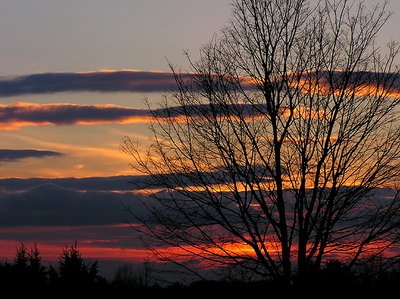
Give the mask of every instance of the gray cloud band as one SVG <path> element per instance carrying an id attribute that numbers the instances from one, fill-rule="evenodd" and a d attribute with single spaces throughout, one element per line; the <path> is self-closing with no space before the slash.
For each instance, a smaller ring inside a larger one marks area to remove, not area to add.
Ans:
<path id="1" fill-rule="evenodd" d="M 117 106 L 113 105 L 87 105 L 65 104 L 44 104 L 18 103 L 12 104 L 0 105 L 0 129 L 9 129 L 27 126 L 44 125 L 62 125 L 85 124 L 120 123 L 125 123 L 146 122 L 154 116 L 161 120 L 164 118 L 178 118 L 181 116 L 190 116 L 195 117 L 200 116 L 225 115 L 240 116 L 244 117 L 257 115 L 266 112 L 266 105 L 251 105 L 247 104 L 207 105 L 178 106 L 151 110 Z"/>
<path id="2" fill-rule="evenodd" d="M 134 196 L 130 193 L 111 192 L 99 191 L 81 191 L 62 187 L 51 183 L 36 186 L 32 188 L 13 192 L 13 191 L 0 190 L 0 226 L 47 226 L 106 225 L 124 223 L 134 220 L 125 210 L 123 205 L 137 205 L 139 195 Z"/>
<path id="3" fill-rule="evenodd" d="M 0 79 L 0 97 L 9 97 L 30 94 L 41 94 L 63 92 L 82 92 L 86 91 L 93 92 L 164 92 L 176 89 L 177 84 L 174 73 L 170 72 L 123 70 L 121 71 L 107 71 L 50 73 L 33 74 L 11 78 L 9 77 Z M 340 88 L 343 83 L 350 84 L 378 84 L 383 88 L 387 88 L 392 89 L 394 86 L 394 91 L 400 92 L 398 74 L 392 74 L 368 72 L 355 72 L 351 73 L 341 72 L 317 72 L 309 71 L 299 74 L 295 73 L 290 77 L 285 79 L 290 87 L 299 86 L 303 88 L 302 84 L 305 82 L 311 84 L 315 82 L 323 85 L 333 80 L 334 87 Z M 248 89 L 257 88 L 257 83 L 252 78 L 243 76 L 240 81 L 241 88 Z M 202 78 L 201 74 L 186 73 L 178 73 L 180 80 L 189 82 L 196 78 L 196 81 L 209 78 Z M 275 82 L 279 87 L 279 80 Z M 219 76 L 214 76 L 217 81 Z M 234 78 L 233 82 L 239 83 Z M 226 76 L 226 79 L 234 77 Z"/>
<path id="4" fill-rule="evenodd" d="M 14 162 L 29 158 L 42 158 L 51 157 L 62 156 L 62 153 L 53 151 L 48 151 L 29 149 L 25 149 L 21 150 L 17 149 L 0 149 L 0 162 Z"/>
<path id="5" fill-rule="evenodd" d="M 135 71 L 98 71 L 100 72 L 76 73 L 47 73 L 22 76 L 0 80 L 0 96 L 4 97 L 8 97 L 27 94 L 38 94 L 62 92 L 81 92 L 85 91 L 98 92 L 158 92 L 169 91 L 177 86 L 173 73 L 169 72 Z M 187 73 L 182 73 L 182 78 L 190 79 L 194 75 Z"/>

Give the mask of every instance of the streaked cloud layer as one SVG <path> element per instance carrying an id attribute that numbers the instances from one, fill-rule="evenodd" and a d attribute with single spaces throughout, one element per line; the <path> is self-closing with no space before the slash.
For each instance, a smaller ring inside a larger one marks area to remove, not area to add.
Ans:
<path id="1" fill-rule="evenodd" d="M 67 244 L 73 244 L 76 240 L 85 255 L 94 258 L 124 259 L 133 261 L 147 257 L 147 252 L 142 249 L 143 244 L 139 240 L 130 226 L 135 225 L 135 218 L 126 211 L 126 206 L 134 207 L 135 211 L 143 215 L 145 211 L 139 203 L 140 200 L 151 200 L 142 195 L 129 191 L 139 188 L 138 183 L 144 177 L 138 177 L 131 183 L 133 177 L 123 176 L 118 177 L 91 178 L 79 179 L 73 178 L 51 179 L 0 179 L 0 247 L 4 256 L 12 257 L 16 245 L 22 242 L 38 242 L 40 249 L 44 251 L 47 258 L 56 260 L 61 248 Z"/>
<path id="2" fill-rule="evenodd" d="M 152 188 L 143 191 L 143 181 L 150 182 L 148 177 L 67 178 L 70 176 L 84 177 L 132 173 L 127 165 L 129 161 L 118 149 L 122 136 L 129 135 L 131 128 L 127 126 L 122 135 L 120 126 L 74 127 L 80 125 L 146 123 L 152 119 L 154 113 L 160 121 L 164 116 L 179 121 L 182 115 L 196 116 L 229 115 L 249 117 L 265 113 L 266 106 L 241 104 L 221 106 L 215 105 L 179 106 L 166 109 L 140 109 L 132 101 L 131 93 L 128 100 L 111 101 L 110 94 L 96 94 L 92 92 L 152 92 L 168 91 L 174 88 L 176 83 L 172 73 L 151 71 L 100 71 L 83 73 L 48 73 L 0 79 L 0 95 L 4 102 L 0 104 L 0 130 L 14 130 L 25 127 L 34 127 L 12 132 L 2 131 L 3 143 L 7 139 L 0 150 L 0 163 L 4 177 L 52 177 L 53 179 L 40 178 L 34 179 L 0 179 L 0 244 L 0 249 L 9 248 L 14 249 L 16 244 L 28 240 L 45 244 L 58 252 L 61 247 L 76 240 L 87 247 L 84 252 L 93 257 L 133 258 L 145 255 L 141 244 L 126 222 L 137 225 L 136 220 L 125 209 L 124 205 L 131 207 L 137 214 L 144 215 L 142 201 L 150 200 L 148 193 L 163 192 L 154 181 Z M 300 90 L 313 90 L 312 76 L 309 81 L 300 82 Z M 230 184 L 214 186 L 210 175 L 210 191 L 230 189 Z M 87 94 L 78 94 L 83 91 L 92 91 L 90 101 L 96 99 L 96 104 L 85 104 Z M 64 98 L 67 94 L 52 94 L 58 92 L 75 92 L 71 104 Z M 187 192 L 204 192 L 199 186 L 193 186 L 188 182 Z M 24 95 L 23 101 L 35 103 L 17 103 L 23 100 L 12 97 Z M 193 74 L 179 74 L 190 80 Z M 87 132 L 94 132 L 91 138 L 86 137 Z M 374 88 L 369 88 L 366 93 L 374 93 Z M 142 138 L 146 132 L 137 131 Z M 400 91 L 396 84 L 392 91 Z M 322 87 L 318 92 L 325 93 Z M 97 100 L 104 96 L 104 101 Z M 20 161 L 24 163 L 7 163 Z"/>
<path id="3" fill-rule="evenodd" d="M 9 97 L 21 95 L 38 94 L 45 94 L 61 92 L 167 92 L 176 89 L 177 84 L 174 73 L 170 72 L 133 70 L 99 70 L 101 71 L 81 72 L 43 73 L 12 77 L 3 77 L 0 81 L 0 97 Z M 390 87 L 391 91 L 396 93 L 400 93 L 400 85 L 395 74 L 384 74 L 364 72 L 356 73 L 351 74 L 351 79 L 359 82 L 363 82 L 368 85 L 375 82 L 381 82 L 383 77 L 388 75 L 393 77 L 396 81 L 394 85 Z M 297 82 L 297 75 L 293 83 L 298 87 L 302 86 L 306 92 L 310 87 L 306 87 L 310 84 L 314 85 L 313 80 L 317 80 L 315 74 L 312 72 L 301 75 L 301 82 Z M 330 86 L 325 86 L 329 80 L 327 78 L 333 74 L 326 74 L 322 72 L 319 75 L 319 91 L 324 92 Z M 241 77 L 241 84 L 244 89 L 254 88 L 257 80 L 247 77 Z M 189 81 L 195 77 L 195 74 L 186 72 L 179 72 L 180 79 L 184 81 Z M 344 82 L 343 73 L 338 71 L 334 75 L 336 83 Z M 391 82 L 383 82 L 380 88 L 386 89 Z M 311 90 L 315 91 L 314 86 Z"/>
<path id="4" fill-rule="evenodd" d="M 26 126 L 55 125 L 90 124 L 119 123 L 127 123 L 147 121 L 149 117 L 149 111 L 144 109 L 138 109 L 126 107 L 122 107 L 113 105 L 87 105 L 65 104 L 45 104 L 23 103 L 14 103 L 16 104 L 0 105 L 0 129 L 13 129 Z"/>
<path id="5" fill-rule="evenodd" d="M 29 94 L 38 94 L 62 92 L 81 92 L 85 91 L 96 92 L 160 92 L 169 91 L 177 86 L 172 72 L 147 71 L 127 70 L 117 71 L 111 70 L 109 71 L 79 72 L 63 73 L 46 73 L 21 76 L 0 80 L 0 97 L 8 97 Z M 194 75 L 187 73 L 181 73 L 182 78 L 189 78 Z"/>
<path id="6" fill-rule="evenodd" d="M 135 192 L 141 189 L 142 182 L 150 178 L 143 176 L 132 177 L 124 176 L 118 177 L 89 178 L 79 179 L 72 178 L 52 179 L 0 179 L 0 239 L 8 243 L 3 247 L 15 248 L 8 245 L 27 240 L 41 244 L 50 244 L 59 248 L 76 240 L 81 244 L 87 245 L 98 253 L 87 251 L 92 256 L 97 256 L 105 251 L 112 257 L 123 258 L 125 253 L 131 258 L 144 256 L 146 252 L 141 252 L 143 245 L 130 227 L 140 225 L 132 215 L 126 211 L 126 206 L 132 208 L 136 215 L 144 216 L 147 212 L 142 203 L 154 200 L 147 195 L 142 195 Z M 374 193 L 375 197 L 391 196 L 395 191 L 381 188 Z"/>
<path id="7" fill-rule="evenodd" d="M 19 161 L 23 159 L 32 158 L 40 158 L 53 157 L 62 156 L 63 154 L 59 152 L 30 149 L 0 149 L 0 162 L 15 162 Z"/>
<path id="8" fill-rule="evenodd" d="M 26 179 L 14 178 L 0 179 L 0 188 L 9 192 L 15 192 L 21 190 L 30 190 L 42 185 L 50 184 L 65 189 L 80 191 L 128 191 L 137 190 L 143 182 L 148 181 L 147 176 L 135 176 L 133 181 L 132 176 L 113 176 L 109 177 L 98 177 L 76 178 L 32 178 Z"/>
<path id="9" fill-rule="evenodd" d="M 126 205 L 137 202 L 131 193 L 119 193 L 108 191 L 80 191 L 66 188 L 50 183 L 35 186 L 35 187 L 15 192 L 10 192 L 3 190 L 0 191 L 0 226 L 51 226 L 99 225 L 118 224 L 127 222 L 134 219 L 125 212 L 122 203 Z"/>
<path id="10" fill-rule="evenodd" d="M 121 124 L 147 122 L 155 115 L 160 119 L 164 117 L 180 119 L 178 118 L 183 115 L 200 116 L 209 116 L 214 113 L 223 115 L 227 108 L 231 113 L 246 116 L 254 116 L 266 109 L 263 105 L 257 105 L 255 106 L 246 104 L 232 105 L 227 105 L 219 106 L 214 104 L 211 110 L 210 105 L 184 106 L 179 106 L 152 110 L 118 106 L 114 105 L 89 105 L 67 104 L 47 104 L 25 103 L 10 104 L 0 105 L 0 130 L 11 130 L 27 126 L 60 125 L 70 125 L 81 124 L 88 125 L 117 123 Z"/>
<path id="11" fill-rule="evenodd" d="M 16 178 L 0 179 L 0 226 L 70 226 L 93 225 L 111 225 L 137 221 L 132 215 L 126 211 L 126 206 L 134 209 L 136 215 L 143 215 L 147 212 L 142 203 L 154 200 L 149 196 L 152 191 L 161 194 L 165 191 L 157 184 L 157 180 L 168 179 L 169 175 L 175 179 L 186 180 L 188 185 L 188 192 L 195 192 L 189 190 L 198 190 L 185 175 L 176 173 L 155 178 L 143 175 L 135 176 L 124 176 L 77 178 L 38 178 L 20 179 Z M 148 188 L 148 192 L 143 192 L 143 187 Z M 213 177 L 210 172 L 210 183 Z M 222 173 L 214 173 L 214 175 L 222 175 Z"/>

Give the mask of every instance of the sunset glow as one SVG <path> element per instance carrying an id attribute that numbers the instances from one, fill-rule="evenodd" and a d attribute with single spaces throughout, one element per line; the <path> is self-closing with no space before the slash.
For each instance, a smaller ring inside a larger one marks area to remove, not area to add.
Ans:
<path id="1" fill-rule="evenodd" d="M 0 237 L 0 284 L 6 271 L 15 270 L 19 258 L 34 270 L 33 248 L 38 248 L 43 264 L 56 267 L 43 275 L 61 286 L 60 255 L 75 248 L 89 261 L 99 260 L 99 277 L 105 273 L 111 291 L 125 284 L 115 278 L 125 270 L 133 289 L 168 283 L 171 273 L 179 264 L 189 275 L 186 284 L 200 277 L 211 281 L 226 280 L 230 283 L 245 280 L 280 282 L 289 288 L 302 281 L 302 275 L 314 283 L 319 281 L 312 276 L 332 261 L 349 262 L 349 268 L 380 258 L 400 258 L 400 61 L 398 44 L 386 42 L 398 36 L 400 1 L 342 1 L 223 0 L 79 1 L 0 1 Z M 140 277 L 147 262 L 158 266 L 153 285 Z M 91 267 L 83 263 L 86 272 Z"/>

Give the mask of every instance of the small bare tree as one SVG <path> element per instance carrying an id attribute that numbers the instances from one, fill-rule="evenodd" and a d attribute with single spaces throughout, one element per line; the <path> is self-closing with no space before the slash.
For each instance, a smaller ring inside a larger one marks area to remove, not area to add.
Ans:
<path id="1" fill-rule="evenodd" d="M 135 270 L 131 264 L 124 264 L 118 267 L 117 271 L 116 271 L 113 283 L 117 285 L 128 287 L 150 287 L 153 280 L 154 270 L 154 264 L 148 260 L 145 260 L 140 266 L 140 268 Z"/>
<path id="2" fill-rule="evenodd" d="M 232 21 L 212 42 L 202 48 L 200 61 L 191 62 L 193 77 L 189 80 L 175 71 L 178 91 L 168 96 L 160 109 L 153 110 L 152 143 L 146 153 L 128 138 L 124 140 L 123 149 L 133 156 L 136 168 L 151 177 L 152 181 L 166 191 L 152 194 L 155 200 L 144 202 L 150 216 L 140 219 L 147 244 L 162 258 L 189 266 L 189 261 L 200 260 L 200 265 L 236 266 L 256 274 L 290 281 L 295 274 L 302 275 L 319 268 L 329 259 L 338 258 L 349 267 L 383 253 L 395 258 L 390 249 L 399 245 L 400 201 L 395 188 L 399 179 L 400 161 L 398 70 L 394 63 L 400 47 L 395 43 L 390 43 L 385 55 L 380 54 L 375 39 L 388 18 L 386 3 L 380 3 L 371 9 L 353 1 L 320 1 L 314 6 L 305 0 L 234 0 Z"/>

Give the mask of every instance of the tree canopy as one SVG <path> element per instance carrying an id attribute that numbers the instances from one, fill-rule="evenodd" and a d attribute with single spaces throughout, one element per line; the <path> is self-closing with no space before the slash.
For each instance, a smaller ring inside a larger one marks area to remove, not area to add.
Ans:
<path id="1" fill-rule="evenodd" d="M 194 260 L 201 266 L 235 267 L 265 277 L 279 278 L 289 281 L 295 276 L 312 272 L 331 259 L 339 258 L 348 268 L 383 255 L 395 260 L 399 241 L 400 201 L 396 188 L 400 179 L 399 72 L 395 62 L 400 46 L 392 41 L 384 52 L 377 46 L 375 40 L 389 16 L 385 1 L 369 8 L 362 2 L 344 0 L 338 1 L 319 1 L 315 5 L 305 0 L 235 0 L 232 4 L 233 11 L 230 23 L 208 44 L 201 49 L 199 61 L 191 61 L 192 79 L 180 77 L 179 71 L 171 65 L 176 77 L 177 91 L 166 95 L 161 109 L 154 109 L 150 126 L 152 133 L 151 144 L 146 150 L 128 138 L 124 140 L 123 149 L 134 157 L 133 167 L 150 176 L 148 183 L 155 184 L 165 191 L 152 193 L 153 200 L 142 202 L 150 214 L 143 218 L 130 209 L 143 225 L 139 228 L 147 245 L 162 259 L 179 263 L 191 271 Z"/>

